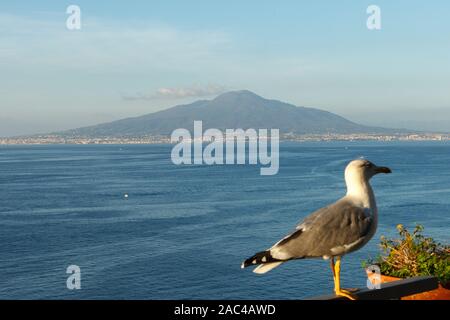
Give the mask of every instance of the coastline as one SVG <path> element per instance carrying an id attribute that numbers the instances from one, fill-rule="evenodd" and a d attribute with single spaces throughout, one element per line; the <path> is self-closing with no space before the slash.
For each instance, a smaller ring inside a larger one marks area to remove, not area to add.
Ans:
<path id="1" fill-rule="evenodd" d="M 68 137 L 53 135 L 35 135 L 37 136 L 15 137 L 10 137 L 0 138 L 0 145 L 116 145 L 139 144 L 174 144 L 171 140 L 169 136 L 122 137 Z M 317 142 L 340 141 L 346 142 L 359 141 L 379 141 L 383 142 L 398 141 L 402 142 L 413 141 L 450 141 L 450 134 L 438 133 L 416 133 L 412 134 L 316 134 L 304 134 L 300 135 L 290 134 L 286 134 L 280 135 L 280 142 Z M 203 139 L 203 143 L 207 143 L 212 141 Z"/>

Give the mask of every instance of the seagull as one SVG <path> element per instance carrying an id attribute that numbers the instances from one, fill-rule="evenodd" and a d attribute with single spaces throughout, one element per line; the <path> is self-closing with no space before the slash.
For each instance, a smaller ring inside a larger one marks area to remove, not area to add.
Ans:
<path id="1" fill-rule="evenodd" d="M 368 181 L 375 175 L 381 173 L 392 173 L 388 167 L 380 167 L 365 159 L 358 159 L 350 162 L 345 169 L 345 180 L 347 188 L 347 194 L 337 201 L 312 213 L 296 226 L 295 230 L 266 250 L 257 253 L 243 262 L 241 268 L 252 266 L 257 266 L 253 272 L 263 274 L 290 260 L 309 258 L 322 258 L 330 261 L 334 282 L 334 291 L 337 296 L 343 296 L 354 301 L 355 297 L 350 291 L 341 288 L 340 281 L 341 257 L 362 247 L 372 238 L 377 229 L 378 215 L 374 193 Z"/>

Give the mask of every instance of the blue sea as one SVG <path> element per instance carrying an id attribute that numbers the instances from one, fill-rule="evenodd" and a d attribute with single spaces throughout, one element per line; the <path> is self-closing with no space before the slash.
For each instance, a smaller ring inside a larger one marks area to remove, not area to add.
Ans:
<path id="1" fill-rule="evenodd" d="M 259 166 L 241 165 L 212 166 L 200 165 L 175 166 L 170 159 L 171 145 L 118 145 L 0 146 L 0 299 L 299 299 L 332 293 L 333 283 L 329 263 L 320 259 L 292 261 L 264 275 L 255 275 L 250 269 L 240 270 L 242 260 L 261 250 L 266 249 L 292 229 L 301 219 L 316 209 L 336 200 L 345 193 L 343 170 L 348 161 L 363 156 L 380 165 L 392 167 L 393 174 L 374 176 L 372 183 L 377 199 L 380 214 L 378 231 L 372 240 L 360 250 L 343 258 L 342 284 L 347 287 L 366 287 L 366 277 L 360 261 L 377 255 L 380 235 L 394 236 L 399 222 L 412 229 L 416 223 L 424 225 L 426 234 L 446 243 L 450 243 L 450 144 L 443 142 L 334 142 L 300 143 L 287 142 L 280 145 L 280 170 L 276 176 L 260 176 Z M 68 290 L 66 286 L 66 267 L 77 264 L 81 270 L 81 290 Z"/>

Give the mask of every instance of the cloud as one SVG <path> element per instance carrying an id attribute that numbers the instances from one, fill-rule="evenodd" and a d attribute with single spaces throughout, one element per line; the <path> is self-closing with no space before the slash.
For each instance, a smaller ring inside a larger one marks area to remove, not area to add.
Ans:
<path id="1" fill-rule="evenodd" d="M 226 91 L 228 87 L 217 85 L 208 85 L 204 87 L 196 86 L 187 87 L 169 88 L 166 87 L 157 89 L 156 91 L 150 94 L 147 94 L 139 92 L 135 94 L 131 95 L 124 95 L 123 98 L 125 100 L 149 100 L 172 99 L 180 99 L 194 97 L 204 97 L 216 95 L 220 94 Z"/>

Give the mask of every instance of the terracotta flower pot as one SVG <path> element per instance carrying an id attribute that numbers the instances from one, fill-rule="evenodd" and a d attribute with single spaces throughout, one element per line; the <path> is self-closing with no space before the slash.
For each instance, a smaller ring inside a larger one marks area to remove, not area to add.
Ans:
<path id="1" fill-rule="evenodd" d="M 450 300 L 450 290 L 445 288 L 440 284 L 438 288 L 433 290 L 421 293 L 403 297 L 402 296 L 401 300 Z M 393 277 L 384 275 L 380 275 L 381 283 L 385 283 L 395 281 L 401 280 L 401 278 Z M 372 273 L 367 272 L 370 281 L 374 284 L 376 280 L 376 275 Z"/>

